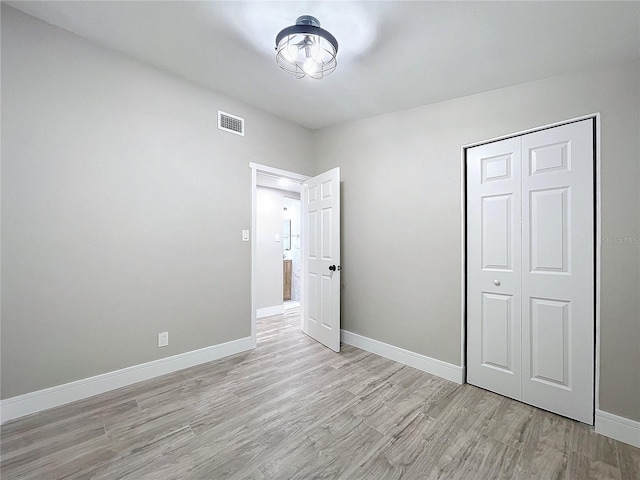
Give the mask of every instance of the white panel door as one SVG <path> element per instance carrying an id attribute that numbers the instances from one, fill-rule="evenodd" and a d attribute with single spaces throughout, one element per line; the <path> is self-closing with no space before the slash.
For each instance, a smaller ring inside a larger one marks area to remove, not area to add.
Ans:
<path id="1" fill-rule="evenodd" d="M 523 401 L 589 424 L 593 423 L 594 367 L 594 180 L 593 124 L 591 119 L 529 134 L 523 137 L 523 219 L 523 262 L 522 293 Z"/>
<path id="2" fill-rule="evenodd" d="M 593 424 L 594 366 L 594 181 L 593 120 L 585 120 L 469 149 L 467 159 L 467 355 L 468 382 L 473 384 L 589 424 Z"/>
<path id="3" fill-rule="evenodd" d="M 340 352 L 340 178 L 340 171 L 338 167 L 303 182 L 301 195 L 302 211 L 303 247 L 302 251 L 305 280 L 304 295 L 302 299 L 303 331 L 310 336 L 336 352 Z"/>
<path id="4" fill-rule="evenodd" d="M 513 138 L 469 149 L 467 160 L 467 272 L 467 310 L 468 346 L 467 376 L 468 382 L 515 399 L 521 399 L 520 316 L 521 248 L 521 200 L 520 196 L 521 138 Z"/>

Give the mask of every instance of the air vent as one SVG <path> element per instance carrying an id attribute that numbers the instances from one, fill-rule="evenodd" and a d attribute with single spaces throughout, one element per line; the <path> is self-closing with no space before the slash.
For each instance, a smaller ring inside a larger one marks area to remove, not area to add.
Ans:
<path id="1" fill-rule="evenodd" d="M 244 136 L 244 119 L 218 110 L 218 128 L 225 131 L 239 135 Z"/>

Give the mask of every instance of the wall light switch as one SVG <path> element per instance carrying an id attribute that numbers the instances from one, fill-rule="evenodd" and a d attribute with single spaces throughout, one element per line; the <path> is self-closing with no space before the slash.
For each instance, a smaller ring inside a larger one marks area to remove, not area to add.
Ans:
<path id="1" fill-rule="evenodd" d="M 280 234 L 275 234 L 275 241 L 276 243 L 280 242 Z"/>
<path id="2" fill-rule="evenodd" d="M 249 230 L 242 230 L 242 241 L 244 242 L 248 242 L 249 240 Z"/>

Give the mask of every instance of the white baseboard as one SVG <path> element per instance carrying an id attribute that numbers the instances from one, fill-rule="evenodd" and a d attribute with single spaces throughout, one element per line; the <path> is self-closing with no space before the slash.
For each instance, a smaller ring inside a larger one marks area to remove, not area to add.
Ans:
<path id="1" fill-rule="evenodd" d="M 345 343 L 409 366 L 460 384 L 464 382 L 464 368 L 435 359 L 404 349 L 356 334 L 345 330 L 341 330 L 341 341 Z"/>
<path id="2" fill-rule="evenodd" d="M 276 315 L 281 315 L 285 313 L 285 307 L 283 303 L 282 305 L 278 305 L 270 307 L 260 308 L 256 309 L 256 318 L 261 318 Z"/>
<path id="3" fill-rule="evenodd" d="M 284 303 L 284 309 L 287 310 L 301 307 L 301 305 L 300 301 L 288 301 Z"/>
<path id="4" fill-rule="evenodd" d="M 595 419 L 595 431 L 600 434 L 631 445 L 640 449 L 640 422 L 599 410 L 596 410 Z"/>
<path id="5" fill-rule="evenodd" d="M 251 336 L 192 351 L 107 373 L 2 400 L 0 404 L 0 416 L 2 424 L 6 421 L 86 398 L 102 393 L 187 368 L 252 349 Z"/>

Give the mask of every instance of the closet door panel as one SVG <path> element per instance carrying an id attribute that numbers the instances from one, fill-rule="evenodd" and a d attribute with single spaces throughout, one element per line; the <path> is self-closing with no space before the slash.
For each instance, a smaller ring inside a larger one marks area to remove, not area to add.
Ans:
<path id="1" fill-rule="evenodd" d="M 532 133 L 522 137 L 523 174 L 522 189 L 523 240 L 522 249 L 522 337 L 523 401 L 586 423 L 593 424 L 594 316 L 594 204 L 593 180 L 594 176 L 593 127 L 592 119 Z"/>
<path id="2" fill-rule="evenodd" d="M 467 236 L 468 253 L 467 262 L 468 347 L 467 376 L 468 382 L 515 399 L 521 398 L 520 321 L 520 304 L 521 252 L 520 215 L 521 139 L 514 138 L 469 149 L 467 160 Z"/>

